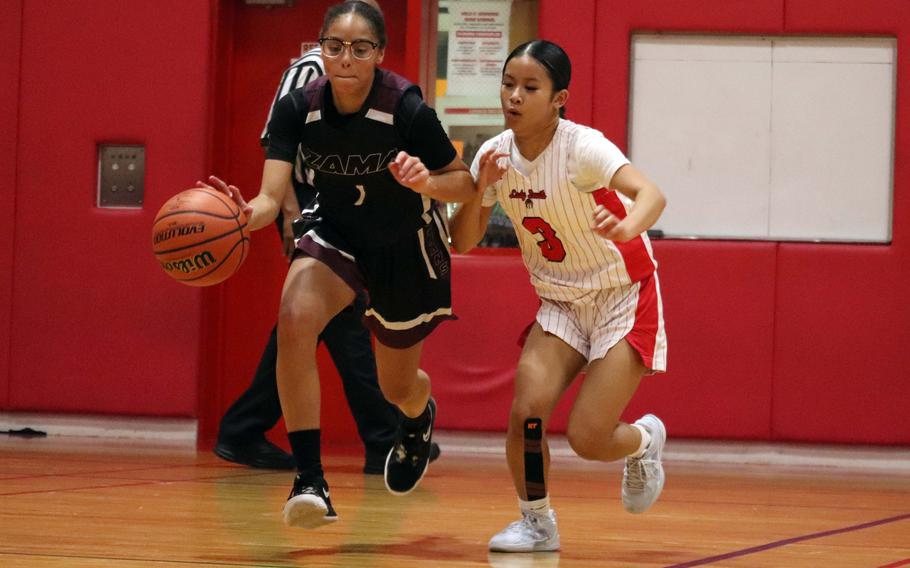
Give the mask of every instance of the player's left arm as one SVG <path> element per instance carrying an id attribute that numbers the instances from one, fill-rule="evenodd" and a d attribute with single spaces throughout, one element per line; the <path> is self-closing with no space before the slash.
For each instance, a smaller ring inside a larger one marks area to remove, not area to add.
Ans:
<path id="1" fill-rule="evenodd" d="M 458 156 L 441 169 L 430 171 L 423 163 L 419 157 L 410 155 L 402 150 L 389 166 L 391 173 L 400 184 L 416 192 L 443 202 L 465 202 L 474 197 L 474 184 L 468 168 Z"/>
<path id="2" fill-rule="evenodd" d="M 443 202 L 465 202 L 471 200 L 475 195 L 473 179 L 467 167 L 459 157 L 433 109 L 425 104 L 420 98 L 412 93 L 402 102 L 401 117 L 404 130 L 405 147 L 389 165 L 389 170 L 399 183 L 416 192 Z"/>
<path id="3" fill-rule="evenodd" d="M 302 210 L 293 187 L 286 188 L 280 206 L 282 217 L 282 226 L 281 230 L 283 251 L 290 260 L 296 249 L 296 245 L 293 227 L 293 222 L 299 218 Z"/>
<path id="4" fill-rule="evenodd" d="M 653 226 L 660 216 L 666 205 L 666 198 L 658 187 L 630 164 L 625 164 L 613 175 L 608 186 L 633 200 L 634 204 L 626 217 L 620 220 L 602 205 L 597 205 L 592 218 L 592 229 L 603 238 L 619 242 L 626 242 L 635 238 Z"/>

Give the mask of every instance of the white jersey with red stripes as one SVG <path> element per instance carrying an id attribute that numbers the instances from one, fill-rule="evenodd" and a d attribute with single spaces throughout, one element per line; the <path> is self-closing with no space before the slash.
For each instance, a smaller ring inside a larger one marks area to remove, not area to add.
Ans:
<path id="1" fill-rule="evenodd" d="M 602 238 L 590 228 L 595 205 L 602 204 L 620 219 L 625 217 L 634 202 L 608 186 L 614 174 L 629 161 L 620 150 L 597 130 L 561 119 L 548 147 L 533 161 L 526 160 L 519 152 L 510 129 L 483 143 L 470 169 L 476 178 L 480 154 L 492 147 L 509 155 L 508 168 L 502 179 L 486 189 L 482 206 L 489 207 L 498 202 L 514 225 L 520 247 L 534 287 L 541 298 L 558 301 L 593 301 L 599 291 L 628 285 L 642 280 L 654 272 L 656 264 L 648 237 L 643 234 L 626 243 L 618 243 Z"/>

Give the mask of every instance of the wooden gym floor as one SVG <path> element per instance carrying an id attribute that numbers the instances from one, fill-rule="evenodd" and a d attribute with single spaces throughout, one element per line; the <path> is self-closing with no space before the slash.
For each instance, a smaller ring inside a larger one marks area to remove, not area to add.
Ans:
<path id="1" fill-rule="evenodd" d="M 488 554 L 487 539 L 517 517 L 517 506 L 502 453 L 502 437 L 438 433 L 444 456 L 431 467 L 420 487 L 407 497 L 395 497 L 386 492 L 381 477 L 360 474 L 361 457 L 351 452 L 328 454 L 324 460 L 339 523 L 313 531 L 286 528 L 279 514 L 290 487 L 291 473 L 254 470 L 225 463 L 184 443 L 168 445 L 84 438 L 0 439 L 0 566 L 7 568 L 159 567 L 166 568 L 321 566 L 416 567 L 637 567 L 889 567 L 910 566 L 910 448 L 859 449 L 699 443 L 669 440 L 666 459 L 667 485 L 659 502 L 643 516 L 624 513 L 619 498 L 621 464 L 592 464 L 570 456 L 563 440 L 555 439 L 550 496 L 559 516 L 562 552 L 528 555 Z"/>

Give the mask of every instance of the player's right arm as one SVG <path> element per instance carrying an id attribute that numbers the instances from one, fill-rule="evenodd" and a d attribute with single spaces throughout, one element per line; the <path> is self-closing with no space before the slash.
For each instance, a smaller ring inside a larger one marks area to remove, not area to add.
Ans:
<path id="1" fill-rule="evenodd" d="M 209 178 L 210 185 L 230 196 L 246 214 L 248 218 L 248 225 L 251 230 L 257 230 L 273 222 L 276 218 L 287 193 L 293 191 L 291 178 L 298 148 L 301 140 L 303 125 L 292 93 L 283 98 L 276 104 L 268 127 L 269 141 L 259 194 L 248 203 L 244 201 L 239 189 L 213 176 Z"/>
<path id="2" fill-rule="evenodd" d="M 253 209 L 253 213 L 248 222 L 251 229 L 255 230 L 273 223 L 282 207 L 288 194 L 294 195 L 292 183 L 293 164 L 279 159 L 266 159 L 264 163 L 260 191 L 258 195 L 249 202 Z M 299 208 L 295 214 L 299 216 Z M 292 221 L 296 216 L 291 218 Z"/>
<path id="3" fill-rule="evenodd" d="M 267 159 L 264 166 L 261 186 L 259 194 L 248 202 L 245 201 L 239 189 L 214 176 L 210 176 L 207 183 L 197 181 L 197 187 L 205 187 L 219 191 L 229 196 L 239 207 L 247 217 L 249 230 L 257 230 L 274 222 L 280 209 L 283 198 L 287 191 L 292 191 L 290 177 L 294 165 L 283 160 Z"/>
<path id="4" fill-rule="evenodd" d="M 487 227 L 494 203 L 484 205 L 484 195 L 488 187 L 501 179 L 507 168 L 500 163 L 500 159 L 509 155 L 497 151 L 493 145 L 476 156 L 471 169 L 475 179 L 475 191 L 473 199 L 467 201 L 460 205 L 450 220 L 450 232 L 453 248 L 459 253 L 464 253 L 472 249 L 482 240 Z"/>
<path id="5" fill-rule="evenodd" d="M 298 111 L 301 102 L 294 99 L 300 92 L 294 91 L 280 99 L 273 107 L 267 129 L 268 135 L 268 144 L 259 195 L 250 202 L 254 209 L 253 217 L 249 221 L 251 228 L 256 229 L 271 223 L 283 208 L 285 217 L 293 221 L 300 213 L 292 184 L 293 173 L 304 125 Z"/>
<path id="6" fill-rule="evenodd" d="M 282 75 L 261 135 L 261 144 L 266 150 L 269 145 L 269 125 L 279 101 L 292 90 L 304 87 L 311 81 L 323 75 L 324 70 L 319 48 L 309 51 L 287 68 Z M 290 257 L 294 252 L 296 243 L 293 227 L 293 223 L 300 215 L 302 209 L 293 186 L 289 185 L 281 203 L 281 211 L 283 222 L 280 228 L 283 249 L 286 256 Z"/>

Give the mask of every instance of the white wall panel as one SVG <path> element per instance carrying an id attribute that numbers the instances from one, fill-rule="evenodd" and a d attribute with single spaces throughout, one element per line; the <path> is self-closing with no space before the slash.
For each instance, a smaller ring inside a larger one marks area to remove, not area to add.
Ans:
<path id="1" fill-rule="evenodd" d="M 633 39 L 629 153 L 633 163 L 661 186 L 671 203 L 656 227 L 673 236 L 798 240 L 890 241 L 893 156 L 894 40 L 874 38 L 792 38 L 641 35 Z"/>

